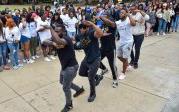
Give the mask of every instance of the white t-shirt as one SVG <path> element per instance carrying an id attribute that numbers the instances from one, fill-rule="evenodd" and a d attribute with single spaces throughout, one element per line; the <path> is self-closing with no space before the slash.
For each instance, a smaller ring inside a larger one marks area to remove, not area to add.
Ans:
<path id="1" fill-rule="evenodd" d="M 50 38 L 52 37 L 50 29 L 46 29 L 40 32 L 38 32 L 41 42 L 42 43 L 46 40 L 52 39 Z M 49 25 L 50 26 L 49 22 L 46 20 L 44 23 L 43 21 L 39 19 L 37 22 L 37 27 L 36 31 L 37 31 L 42 28 L 43 28 L 44 25 Z"/>
<path id="2" fill-rule="evenodd" d="M 145 22 L 143 23 L 139 23 L 142 21 L 144 21 L 149 20 L 149 16 L 147 14 L 143 17 L 141 13 L 139 12 L 137 13 L 135 14 L 137 15 L 131 15 L 131 17 L 135 20 L 140 21 L 138 22 L 136 22 L 136 26 L 132 26 L 132 34 L 135 35 L 140 35 L 145 33 Z"/>
<path id="3" fill-rule="evenodd" d="M 26 38 L 31 38 L 30 32 L 27 22 L 26 25 L 27 26 L 23 27 L 23 23 L 20 23 L 19 25 L 19 29 L 21 33 L 21 35 L 28 37 Z"/>
<path id="4" fill-rule="evenodd" d="M 66 23 L 69 18 L 68 14 L 64 15 L 60 15 L 60 17 L 65 24 L 66 24 Z"/>
<path id="5" fill-rule="evenodd" d="M 120 35 L 120 40 L 119 41 L 120 45 L 127 44 L 125 43 L 133 42 L 133 37 L 131 27 L 133 26 L 130 25 L 130 21 L 128 17 L 127 17 L 125 21 L 120 21 L 122 20 L 116 21 L 116 23 L 117 29 Z"/>
<path id="6" fill-rule="evenodd" d="M 37 30 L 37 26 L 36 22 L 31 22 L 28 24 L 29 28 L 31 37 L 37 37 L 37 33 L 36 28 Z"/>
<path id="7" fill-rule="evenodd" d="M 21 34 L 19 29 L 16 25 L 16 27 L 14 27 L 11 29 L 10 30 L 7 26 L 5 29 L 5 36 L 8 43 L 12 43 L 16 40 L 20 40 Z"/>
<path id="8" fill-rule="evenodd" d="M 78 22 L 77 18 L 73 17 L 72 19 L 70 18 L 66 21 L 67 27 L 67 31 L 72 32 L 76 32 L 76 26 L 75 26 L 77 22 L 78 24 Z"/>

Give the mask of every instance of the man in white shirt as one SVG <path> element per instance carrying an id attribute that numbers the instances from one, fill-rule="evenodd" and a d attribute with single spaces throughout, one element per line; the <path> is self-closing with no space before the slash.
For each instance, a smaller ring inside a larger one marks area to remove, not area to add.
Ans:
<path id="1" fill-rule="evenodd" d="M 66 25 L 66 22 L 69 18 L 68 12 L 67 12 L 66 8 L 63 8 L 62 11 L 62 15 L 61 13 L 60 17 L 63 21 Z"/>
<path id="2" fill-rule="evenodd" d="M 108 21 L 108 22 L 113 28 L 116 27 L 117 27 L 117 31 L 118 31 L 120 36 L 120 40 L 118 41 L 116 45 L 117 47 L 116 46 L 117 52 L 117 56 L 123 64 L 123 68 L 122 72 L 119 76 L 118 78 L 121 80 L 125 78 L 127 76 L 125 75 L 128 65 L 129 65 L 128 62 L 128 58 L 130 58 L 130 55 L 133 43 L 133 37 L 131 28 L 136 25 L 136 23 L 134 19 L 133 20 L 131 16 L 128 12 L 127 14 L 128 11 L 127 11 L 123 9 L 124 10 L 121 10 L 120 16 L 121 20 L 115 22 L 115 23 L 111 21 Z"/>
<path id="3" fill-rule="evenodd" d="M 43 53 L 45 58 L 43 59 L 48 62 L 57 59 L 51 55 L 48 57 L 49 52 L 49 48 L 50 46 L 46 43 L 49 43 L 51 40 L 52 35 L 51 34 L 50 27 L 50 23 L 47 21 L 45 16 L 44 16 L 41 18 L 35 14 L 32 14 L 32 17 L 34 17 L 34 19 L 37 23 L 37 27 L 36 31 L 38 32 L 42 46 Z"/>
<path id="4" fill-rule="evenodd" d="M 144 12 L 141 10 L 137 10 L 139 9 L 135 6 L 132 6 L 131 8 L 131 12 L 132 12 L 131 16 L 136 22 L 136 26 L 133 26 L 132 29 L 132 33 L 134 38 L 134 42 L 133 46 L 135 46 L 134 49 L 135 49 L 135 53 L 134 53 L 132 48 L 131 56 L 131 60 L 130 65 L 134 67 L 136 70 L 138 67 L 138 62 L 140 54 L 141 45 L 142 45 L 144 39 L 145 27 L 145 21 L 148 20 L 149 20 L 149 16 Z"/>
<path id="5" fill-rule="evenodd" d="M 131 28 L 136 25 L 136 23 L 134 19 L 132 19 L 131 15 L 125 10 L 121 10 L 121 12 L 120 16 L 121 20 L 117 21 L 116 24 L 118 32 L 119 32 L 120 38 L 119 42 L 117 44 L 118 48 L 117 46 L 117 55 L 120 60 L 123 64 L 123 70 L 119 77 L 120 80 L 124 79 L 126 76 L 125 74 L 128 66 L 129 64 L 128 65 L 128 60 L 130 56 L 132 48 L 133 42 L 133 37 Z"/>

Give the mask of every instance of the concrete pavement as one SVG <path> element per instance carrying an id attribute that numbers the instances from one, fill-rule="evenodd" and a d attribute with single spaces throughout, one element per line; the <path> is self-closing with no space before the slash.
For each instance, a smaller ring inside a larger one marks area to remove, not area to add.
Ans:
<path id="1" fill-rule="evenodd" d="M 72 112 L 179 112 L 179 49 L 179 33 L 174 33 L 168 35 L 159 37 L 153 36 L 154 37 L 145 38 L 141 53 L 141 59 L 139 69 L 131 71 L 127 73 L 127 77 L 124 81 L 120 81 L 119 88 L 113 89 L 111 83 L 112 85 L 111 73 L 106 74 L 105 78 L 97 88 L 97 100 L 93 103 L 87 103 L 87 98 L 89 94 L 89 90 L 88 79 L 77 76 L 75 82 L 80 85 L 83 85 L 86 91 L 85 94 L 74 100 L 74 108 Z M 58 81 L 59 77 L 60 65 L 58 60 L 49 63 L 44 61 L 41 59 L 35 63 L 30 65 L 25 65 L 25 67 L 19 70 L 15 70 L 7 71 L 0 73 L 0 112 L 60 112 L 64 105 L 64 95 Z M 82 52 L 75 52 L 80 63 L 84 56 Z M 121 70 L 121 64 L 118 60 L 117 63 L 119 70 Z M 109 67 L 106 58 L 103 62 Z"/>

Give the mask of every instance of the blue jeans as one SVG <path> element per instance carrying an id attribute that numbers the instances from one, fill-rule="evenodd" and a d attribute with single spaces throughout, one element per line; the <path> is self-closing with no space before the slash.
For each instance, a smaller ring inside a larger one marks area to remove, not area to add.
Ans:
<path id="1" fill-rule="evenodd" d="M 166 21 L 163 19 L 159 19 L 159 23 L 158 30 L 159 34 L 161 32 L 165 32 L 166 30 L 167 21 Z"/>
<path id="2" fill-rule="evenodd" d="M 6 57 L 7 51 L 7 43 L 5 41 L 4 43 L 0 43 L 0 66 L 8 64 L 7 63 Z"/>
<path id="3" fill-rule="evenodd" d="M 12 66 L 16 66 L 19 65 L 18 59 L 18 55 L 19 45 L 18 43 L 8 43 L 8 47 L 10 50 L 10 57 L 12 65 Z"/>
<path id="4" fill-rule="evenodd" d="M 178 14 L 175 18 L 175 22 L 174 20 L 173 24 L 174 22 L 173 26 L 173 30 L 177 31 L 177 30 L 179 26 L 179 16 Z"/>

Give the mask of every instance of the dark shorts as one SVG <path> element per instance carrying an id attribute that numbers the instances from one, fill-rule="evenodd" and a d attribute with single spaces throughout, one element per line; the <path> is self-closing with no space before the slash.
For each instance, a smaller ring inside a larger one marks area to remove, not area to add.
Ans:
<path id="1" fill-rule="evenodd" d="M 22 42 L 20 43 L 25 43 L 31 40 L 30 39 L 30 38 L 27 37 L 22 35 L 20 41 Z"/>

